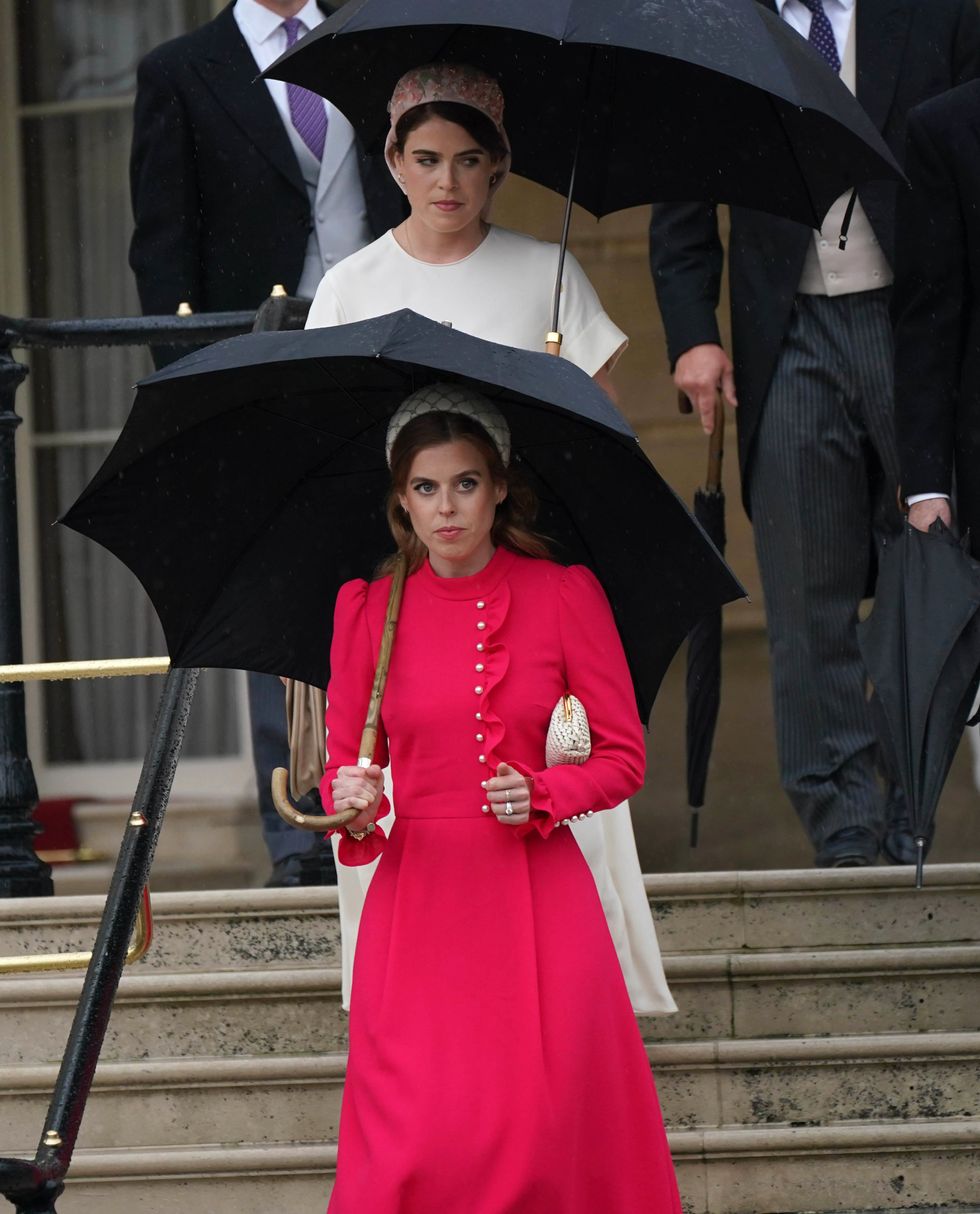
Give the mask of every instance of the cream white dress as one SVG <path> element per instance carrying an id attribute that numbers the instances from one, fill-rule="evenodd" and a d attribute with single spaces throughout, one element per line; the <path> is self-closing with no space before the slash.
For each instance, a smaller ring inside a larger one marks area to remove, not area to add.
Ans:
<path id="1" fill-rule="evenodd" d="M 306 328 L 352 323 L 406 308 L 475 336 L 527 350 L 542 351 L 551 324 L 553 287 L 557 270 L 558 247 L 493 225 L 482 243 L 467 258 L 448 264 L 432 264 L 412 258 L 389 232 L 336 265 L 322 279 L 311 308 Z M 633 1006 L 638 1013 L 671 1013 L 677 1010 L 665 978 L 655 930 L 643 884 L 627 802 L 571 827 L 593 874 Z M 566 255 L 560 311 L 562 355 L 590 375 L 615 362 L 628 340 L 604 311 L 597 294 L 572 253 Z M 348 1008 L 358 928 L 365 895 L 377 863 L 353 868 L 338 863 L 344 1006 Z M 389 834 L 394 812 L 380 823 Z M 392 797 L 386 772 L 386 792 Z"/>

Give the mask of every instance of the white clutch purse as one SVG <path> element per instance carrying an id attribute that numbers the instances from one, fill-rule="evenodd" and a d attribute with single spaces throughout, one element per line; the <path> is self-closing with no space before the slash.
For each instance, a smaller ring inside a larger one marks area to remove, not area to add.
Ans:
<path id="1" fill-rule="evenodd" d="M 547 767 L 565 764 L 582 764 L 589 758 L 591 751 L 591 737 L 587 715 L 584 706 L 573 694 L 566 693 L 558 701 L 552 713 L 546 740 L 545 755 Z"/>

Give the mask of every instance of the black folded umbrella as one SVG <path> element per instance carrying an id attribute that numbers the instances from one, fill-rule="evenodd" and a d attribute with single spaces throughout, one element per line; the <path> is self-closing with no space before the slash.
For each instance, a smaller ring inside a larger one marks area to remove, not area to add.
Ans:
<path id="1" fill-rule="evenodd" d="M 702 530 L 646 458 L 627 422 L 590 378 L 569 362 L 489 343 L 404 311 L 356 324 L 297 332 L 251 334 L 207 348 L 143 381 L 123 431 L 100 471 L 61 521 L 114 552 L 139 577 L 160 617 L 173 665 L 232 667 L 285 675 L 321 687 L 327 684 L 333 600 L 343 581 L 371 576 L 380 558 L 393 549 L 383 509 L 389 481 L 383 448 L 388 420 L 405 396 L 428 383 L 444 379 L 468 383 L 496 401 L 511 425 L 514 456 L 541 500 L 540 530 L 557 541 L 558 558 L 591 566 L 607 591 L 626 650 L 640 710 L 645 720 L 673 652 L 702 613 L 745 593 Z"/>
<path id="2" fill-rule="evenodd" d="M 980 681 L 980 564 L 969 556 L 966 548 L 938 520 L 926 534 L 906 524 L 902 533 L 881 545 L 876 599 L 871 616 L 858 627 L 859 644 L 874 690 L 872 705 L 886 766 L 903 787 L 918 852 L 916 884 L 921 887 L 925 845 L 932 832 L 938 802 Z"/>
<path id="3" fill-rule="evenodd" d="M 689 633 L 687 649 L 686 692 L 687 705 L 686 738 L 688 801 L 691 813 L 690 828 L 690 847 L 696 847 L 699 839 L 700 810 L 704 807 L 709 762 L 720 708 L 722 627 L 721 608 L 705 613 Z M 721 481 L 725 416 L 723 402 L 719 400 L 715 412 L 715 424 L 709 444 L 708 470 L 704 489 L 696 490 L 693 514 L 722 556 L 726 547 L 725 497 Z"/>

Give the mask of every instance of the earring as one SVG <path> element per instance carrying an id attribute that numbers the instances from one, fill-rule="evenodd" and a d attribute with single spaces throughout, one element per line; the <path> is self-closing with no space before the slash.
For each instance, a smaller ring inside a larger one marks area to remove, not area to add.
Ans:
<path id="1" fill-rule="evenodd" d="M 400 184 L 404 185 L 405 183 L 405 179 L 403 175 L 402 174 L 398 174 L 398 180 Z"/>
<path id="2" fill-rule="evenodd" d="M 497 180 L 497 175 L 492 173 L 489 179 L 489 183 L 491 186 L 495 184 Z"/>

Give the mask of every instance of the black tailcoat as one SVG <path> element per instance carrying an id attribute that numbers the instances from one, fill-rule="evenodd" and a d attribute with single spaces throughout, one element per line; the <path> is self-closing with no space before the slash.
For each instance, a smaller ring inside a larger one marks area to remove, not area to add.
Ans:
<path id="1" fill-rule="evenodd" d="M 857 97 L 900 162 L 904 154 L 906 121 L 910 108 L 962 82 L 980 76 L 980 13 L 975 0 L 856 0 Z M 733 356 L 739 406 L 737 412 L 739 450 L 743 492 L 746 503 L 756 429 L 790 319 L 812 231 L 798 223 L 739 207 L 732 208 L 729 259 Z M 715 314 L 719 298 L 723 259 L 714 206 L 694 203 L 655 206 L 651 228 L 651 264 L 672 366 L 685 350 L 699 344 L 721 342 Z M 894 266 L 896 183 L 875 181 L 859 189 L 859 197 L 885 255 Z M 759 0 L 775 11 L 775 0 Z"/>
<path id="2" fill-rule="evenodd" d="M 980 81 L 972 81 L 917 108 L 909 117 L 906 167 L 912 189 L 903 192 L 898 205 L 898 252 L 893 304 L 896 323 L 896 416 L 904 493 L 952 492 L 955 465 L 957 520 L 962 531 L 970 529 L 973 554 L 980 556 Z"/>
<path id="3" fill-rule="evenodd" d="M 129 254 L 144 313 L 172 314 L 183 300 L 197 311 L 250 309 L 259 305 L 277 283 L 293 293 L 301 277 L 307 240 L 313 224 L 307 190 L 288 136 L 265 82 L 256 79 L 257 67 L 229 6 L 209 23 L 150 52 L 139 65 L 131 164 L 131 188 L 136 225 Z M 376 237 L 404 218 L 403 199 L 381 158 L 360 154 L 360 167 L 370 226 Z"/>

